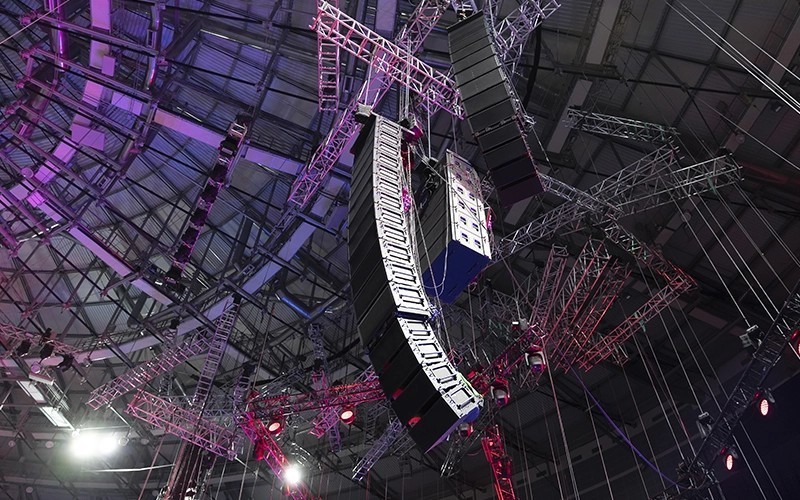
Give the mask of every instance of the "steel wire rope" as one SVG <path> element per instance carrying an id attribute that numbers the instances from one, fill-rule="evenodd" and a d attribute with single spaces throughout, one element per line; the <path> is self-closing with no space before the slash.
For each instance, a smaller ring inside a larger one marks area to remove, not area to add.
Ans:
<path id="1" fill-rule="evenodd" d="M 580 497 L 575 474 L 565 430 L 554 382 L 552 374 L 552 370 L 547 370 L 554 403 L 560 431 L 560 435 L 563 442 L 570 479 L 574 493 L 575 499 L 579 500 Z"/>
<path id="2" fill-rule="evenodd" d="M 663 415 L 668 428 L 672 437 L 681 460 L 685 460 L 686 459 L 679 440 L 673 426 L 672 422 L 662 399 L 662 395 L 659 391 L 660 387 L 655 380 L 651 369 L 637 338 L 637 335 L 633 335 L 632 337 L 646 374 L 658 402 L 658 405 Z"/>
<path id="3" fill-rule="evenodd" d="M 756 256 L 760 257 L 782 286 L 787 293 L 791 293 L 791 291 L 782 278 L 769 261 L 754 240 L 750 233 L 735 214 L 729 205 L 725 197 L 720 197 L 720 202 L 740 230 L 744 235 L 755 251 Z M 761 287 L 763 291 L 766 295 L 766 291 Z M 773 302 L 773 308 L 775 305 Z"/>
<path id="4" fill-rule="evenodd" d="M 742 255 L 713 212 L 708 206 L 706 201 L 701 198 L 701 202 L 708 213 L 709 217 L 713 220 L 716 226 L 724 236 L 734 253 L 741 261 L 744 267 L 749 273 L 759 290 L 763 293 L 767 303 L 771 306 L 774 311 L 774 316 L 770 310 L 759 295 L 754 285 L 750 283 L 750 280 L 739 267 L 739 265 L 726 249 L 726 252 L 750 290 L 764 308 L 771 320 L 778 314 L 779 309 L 774 303 L 762 285 L 761 285 L 752 269 Z M 711 226 L 701 211 L 698 208 L 698 212 L 706 223 L 712 233 L 722 248 L 722 243 L 716 232 Z M 697 204 L 692 200 L 692 202 L 697 209 Z M 731 215 L 732 219 L 735 221 L 736 217 Z M 725 199 L 720 196 L 723 204 Z"/>
<path id="5" fill-rule="evenodd" d="M 787 254 L 792 261 L 800 268 L 800 260 L 795 252 L 788 248 L 788 246 L 782 237 L 778 235 L 773 226 L 766 219 L 763 215 L 761 209 L 755 206 L 755 205 L 744 190 L 737 184 L 736 187 L 738 191 L 745 201 L 758 216 L 759 218 L 767 228 L 774 240 L 778 242 L 781 247 Z"/>
<path id="6" fill-rule="evenodd" d="M 530 467 L 528 461 L 527 443 L 524 435 L 522 422 L 519 408 L 520 404 L 516 404 L 515 407 L 517 419 L 517 426 L 516 430 L 517 438 L 522 446 L 522 453 L 524 461 L 524 470 L 523 475 L 526 480 L 524 487 L 526 493 L 531 500 L 534 500 L 533 489 L 530 473 Z"/>
<path id="7" fill-rule="evenodd" d="M 632 434 L 628 432 L 623 416 L 624 414 L 621 407 L 620 400 L 613 385 L 610 385 L 613 400 L 616 404 L 616 410 L 622 424 L 621 430 L 629 440 Z M 649 497 L 649 493 L 644 475 L 641 466 L 636 465 L 638 456 L 635 450 L 629 446 L 630 451 L 634 461 L 634 465 L 646 496 Z M 653 454 L 653 463 L 660 471 L 660 468 L 655 460 L 655 454 Z M 663 481 L 664 478 L 659 475 L 657 476 Z"/>
<path id="8" fill-rule="evenodd" d="M 726 49 L 721 43 L 714 40 L 710 34 L 706 32 L 693 22 L 682 12 L 673 5 L 667 0 L 663 0 L 669 7 L 723 52 L 740 65 L 752 76 L 760 83 L 775 93 L 778 99 L 784 102 L 796 112 L 800 113 L 800 102 L 791 95 L 759 68 L 723 37 L 719 34 L 689 8 L 679 0 L 678 2 L 682 6 L 704 26 L 711 33 L 727 44 L 731 50 Z M 742 59 L 737 59 L 737 56 Z"/>
<path id="9" fill-rule="evenodd" d="M 683 362 L 683 357 L 679 352 L 674 342 L 672 335 L 668 334 L 666 336 L 673 350 L 675 356 L 686 380 L 688 386 L 693 396 L 697 407 L 702 410 L 702 405 L 686 369 Z M 659 318 L 666 333 L 670 331 L 663 314 L 658 314 Z M 754 480 L 758 485 L 758 482 L 753 469 L 747 460 L 745 459 L 745 464 Z M 697 456 L 688 433 L 687 436 L 687 440 L 694 456 Z M 681 333 L 683 335 L 680 324 L 675 320 L 674 313 L 670 310 L 671 313 L 675 322 L 675 325 Z M 654 357 L 656 359 L 655 352 L 648 336 L 647 340 Z M 758 487 L 762 494 L 762 497 L 766 499 L 766 497 L 759 484 Z M 669 384 L 662 372 L 662 377 L 664 377 L 664 385 Z M 705 379 L 701 370 L 698 371 L 701 378 Z M 651 275 L 655 278 L 654 274 L 651 270 Z M 675 412 L 678 413 L 677 406 L 675 408 Z M 698 363 L 698 369 L 700 368 Z"/>
<path id="10" fill-rule="evenodd" d="M 630 383 L 630 381 L 624 366 L 623 364 L 620 368 L 621 368 L 627 387 L 631 396 L 631 400 L 637 413 L 637 417 L 641 426 L 650 454 L 653 458 L 653 461 L 656 466 L 660 468 L 657 457 L 647 430 L 643 418 L 637 399 Z M 666 489 L 667 487 L 663 477 L 659 476 L 659 480 L 661 481 L 662 488 Z"/>
<path id="11" fill-rule="evenodd" d="M 728 27 L 732 29 L 738 34 L 771 60 L 783 69 L 796 80 L 800 81 L 800 77 L 792 71 L 777 59 L 770 54 L 759 45 L 757 44 L 745 34 L 711 8 L 702 0 L 696 0 L 714 15 L 725 23 Z M 679 3 L 683 3 L 679 0 Z"/>
<path id="12" fill-rule="evenodd" d="M 684 423 L 668 380 L 662 368 L 661 363 L 648 335 L 644 335 L 644 341 L 648 347 L 652 357 L 652 361 L 660 377 L 660 382 L 666 394 L 666 398 L 668 406 L 673 413 L 679 427 L 683 432 L 692 455 L 696 452 L 692 443 L 690 434 Z"/>
<path id="13" fill-rule="evenodd" d="M 672 485 L 679 487 L 678 484 L 667 476 L 651 462 L 644 455 L 632 442 L 627 436 L 624 430 L 620 428 L 608 414 L 605 409 L 594 396 L 590 389 L 585 384 L 583 380 L 572 365 L 568 365 L 568 369 L 575 377 L 585 392 L 594 404 L 601 412 L 605 418 L 620 437 L 641 460 L 651 469 Z"/>
<path id="14" fill-rule="evenodd" d="M 731 254 L 705 216 L 699 208 L 698 204 L 691 198 L 689 198 L 690 203 L 694 206 L 696 212 L 701 218 L 717 243 L 729 259 L 747 286 L 764 309 L 770 319 L 774 319 L 778 311 L 777 307 L 771 302 L 771 299 L 767 298 L 775 313 L 771 312 L 758 293 L 753 287 L 748 279 L 740 268 L 738 263 Z M 724 228 L 718 222 L 711 211 L 706 207 L 709 212 L 711 217 L 715 222 L 720 231 L 724 232 Z M 725 238 L 732 247 L 741 260 L 742 258 L 726 233 Z M 693 231 L 698 242 L 701 246 L 702 243 Z M 705 252 L 713 266 L 710 256 L 704 251 Z M 686 220 L 687 226 L 691 226 L 690 222 Z M 749 321 L 745 320 L 749 327 L 750 325 Z M 721 275 L 719 280 L 723 281 Z"/>
<path id="15" fill-rule="evenodd" d="M 554 441 L 550 429 L 548 416 L 548 412 L 545 410 L 544 401 L 541 401 L 541 406 L 550 449 L 553 460 L 553 468 L 555 472 L 560 498 L 566 498 L 564 494 L 564 485 L 562 485 L 562 480 L 560 472 L 559 455 L 557 452 L 558 448 L 558 442 L 554 447 Z M 567 454 L 570 450 L 565 450 Z"/>
<path id="16" fill-rule="evenodd" d="M 590 421 L 598 451 L 605 480 L 611 500 L 615 499 L 614 498 L 613 490 L 611 486 L 611 481 L 608 472 L 603 451 L 603 449 L 596 427 L 591 409 L 592 405 L 590 404 L 588 394 L 584 392 L 585 399 L 587 407 L 587 411 Z"/>

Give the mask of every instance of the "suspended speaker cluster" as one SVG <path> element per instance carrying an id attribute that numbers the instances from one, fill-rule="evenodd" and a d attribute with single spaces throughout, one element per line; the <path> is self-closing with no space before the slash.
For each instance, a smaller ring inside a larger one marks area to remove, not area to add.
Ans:
<path id="1" fill-rule="evenodd" d="M 231 124 L 225 137 L 218 148 L 218 154 L 217 159 L 195 204 L 195 208 L 189 217 L 189 223 L 181 237 L 170 268 L 165 275 L 165 282 L 175 285 L 180 279 L 184 270 L 190 259 L 202 229 L 207 221 L 209 214 L 221 190 L 227 182 L 228 175 L 232 164 L 247 131 L 244 117 L 237 117 L 237 121 Z"/>
<path id="2" fill-rule="evenodd" d="M 524 126 L 524 111 L 495 51 L 492 28 L 483 13 L 478 13 L 448 28 L 448 42 L 454 77 L 461 96 L 467 121 L 478 143 L 501 202 L 505 207 L 543 192 L 543 188 L 528 144 Z"/>
<path id="3" fill-rule="evenodd" d="M 430 325 L 431 313 L 416 260 L 407 212 L 403 209 L 402 190 L 403 163 L 402 158 L 403 130 L 397 123 L 372 115 L 368 119 L 354 147 L 355 157 L 349 209 L 349 259 L 355 312 L 359 331 L 382 388 L 396 414 L 418 446 L 427 451 L 442 441 L 462 423 L 476 418 L 483 399 L 453 366 L 441 346 Z"/>

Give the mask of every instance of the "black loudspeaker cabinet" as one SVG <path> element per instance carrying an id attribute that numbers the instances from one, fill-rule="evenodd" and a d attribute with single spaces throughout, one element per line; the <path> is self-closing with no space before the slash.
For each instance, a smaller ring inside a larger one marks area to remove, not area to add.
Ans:
<path id="1" fill-rule="evenodd" d="M 419 446 L 427 451 L 446 438 L 459 423 L 477 417 L 483 399 L 450 363 L 430 326 L 430 308 L 423 286 L 401 197 L 402 164 L 401 153 L 402 129 L 395 123 L 374 115 L 365 125 L 354 146 L 355 157 L 350 195 L 348 248 L 354 306 L 360 335 L 382 387 L 394 410 Z"/>
<path id="2" fill-rule="evenodd" d="M 461 21 L 448 29 L 449 50 L 456 83 L 461 96 L 466 117 L 473 134 L 477 139 L 502 204 L 508 206 L 544 191 L 539 177 L 536 164 L 532 157 L 525 132 L 520 125 L 520 111 L 515 104 L 518 100 L 514 89 L 508 80 L 494 48 L 492 31 L 485 17 L 480 13 Z"/>

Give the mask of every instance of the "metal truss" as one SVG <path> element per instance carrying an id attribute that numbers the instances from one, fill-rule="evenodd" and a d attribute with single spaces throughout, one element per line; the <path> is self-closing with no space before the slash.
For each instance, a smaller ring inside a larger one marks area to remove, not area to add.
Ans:
<path id="1" fill-rule="evenodd" d="M 52 339 L 47 338 L 42 334 L 28 332 L 12 325 L 4 323 L 0 323 L 0 336 L 7 351 L 1 355 L 0 358 L 11 356 L 15 350 L 27 342 L 29 347 L 34 345 L 49 346 L 53 348 L 53 353 L 64 356 L 72 356 L 76 361 L 81 362 L 80 355 L 82 351 L 68 344 Z"/>
<path id="2" fill-rule="evenodd" d="M 498 251 L 498 259 L 507 257 L 541 239 L 577 230 L 588 215 L 597 220 L 612 220 L 691 196 L 714 190 L 738 181 L 740 168 L 730 156 L 722 156 L 693 165 L 677 169 L 673 167 L 676 162 L 674 151 L 667 147 L 662 147 L 583 192 L 575 188 L 566 189 L 564 184 L 542 175 L 542 181 L 549 191 L 567 201 L 501 240 Z"/>
<path id="3" fill-rule="evenodd" d="M 583 247 L 564 283 L 559 288 L 557 303 L 557 315 L 552 325 L 548 325 L 549 338 L 547 343 L 551 346 L 554 341 L 556 351 L 565 340 L 569 340 L 572 325 L 576 322 L 590 299 L 590 295 L 600 281 L 611 258 L 601 242 L 590 240 Z"/>
<path id="4" fill-rule="evenodd" d="M 318 8 L 318 13 L 312 26 L 319 36 L 343 49 L 370 65 L 371 70 L 382 73 L 398 84 L 406 87 L 421 97 L 430 109 L 441 108 L 459 118 L 463 118 L 463 111 L 458 102 L 458 95 L 454 81 L 448 76 L 436 70 L 416 57 L 409 51 L 387 40 L 327 2 L 322 1 Z"/>
<path id="5" fill-rule="evenodd" d="M 255 446 L 255 459 L 265 461 L 277 478 L 283 478 L 284 471 L 288 465 L 288 461 L 277 442 L 271 436 L 263 422 L 256 417 L 252 412 L 246 412 L 240 424 L 242 429 Z M 294 500 L 302 500 L 314 498 L 304 483 L 291 486 L 286 484 L 287 489 L 285 493 Z"/>
<path id="6" fill-rule="evenodd" d="M 183 440 L 198 446 L 214 454 L 231 460 L 236 457 L 238 445 L 237 436 L 235 432 L 219 424 L 203 418 L 196 412 L 174 404 L 162 398 L 139 389 L 126 409 L 127 413 Z"/>
<path id="7" fill-rule="evenodd" d="M 563 274 L 566 266 L 568 255 L 566 247 L 554 245 L 551 249 L 546 262 L 539 285 L 539 288 L 533 305 L 533 309 L 529 323 L 534 323 L 540 325 L 545 331 L 549 331 L 551 316 L 558 294 L 557 291 L 562 279 Z"/>
<path id="8" fill-rule="evenodd" d="M 483 395 L 487 394 L 491 389 L 493 382 L 505 379 L 511 374 L 513 370 L 523 362 L 528 352 L 532 349 L 542 349 L 542 340 L 547 333 L 538 325 L 532 324 L 525 329 L 514 339 L 509 343 L 499 355 L 495 357 L 487 367 L 477 368 L 466 376 L 476 391 Z"/>
<path id="9" fill-rule="evenodd" d="M 630 139 L 653 144 L 664 144 L 674 146 L 679 134 L 675 128 L 628 118 L 596 113 L 572 107 L 567 109 L 567 114 L 564 121 L 564 125 L 574 129 L 597 134 Z"/>
<path id="10" fill-rule="evenodd" d="M 497 51 L 508 70 L 509 75 L 513 75 L 520 60 L 524 49 L 531 34 L 539 25 L 559 8 L 560 4 L 554 0 L 521 0 L 520 6 L 498 23 L 495 24 L 495 43 Z M 492 15 L 498 10 L 491 5 L 495 2 L 487 1 L 486 7 Z M 494 14 L 490 18 L 494 18 Z"/>
<path id="11" fill-rule="evenodd" d="M 316 391 L 311 393 L 289 394 L 263 397 L 259 395 L 250 400 L 251 409 L 258 418 L 268 418 L 276 413 L 285 415 L 340 406 L 346 403 L 354 405 L 386 399 L 378 380 L 370 380 L 372 381 L 332 386 L 325 390 Z"/>
<path id="12" fill-rule="evenodd" d="M 319 367 L 312 372 L 313 385 L 315 390 L 327 390 L 329 386 L 328 375 L 330 373 L 327 361 L 327 354 L 324 347 L 322 332 L 319 324 L 315 323 L 311 323 L 308 327 L 308 336 L 312 343 L 314 355 Z M 327 433 L 329 443 L 331 451 L 335 453 L 339 451 L 341 447 L 341 437 L 338 426 L 339 417 L 341 410 L 338 406 L 337 407 L 324 408 L 315 419 L 309 433 L 317 437 Z"/>
<path id="13" fill-rule="evenodd" d="M 768 330 L 764 334 L 749 363 L 714 422 L 708 434 L 685 469 L 693 486 L 704 489 L 714 461 L 731 445 L 730 440 L 744 413 L 753 402 L 770 372 L 778 362 L 789 341 L 800 329 L 800 284 L 795 286 Z"/>
<path id="14" fill-rule="evenodd" d="M 298 175 L 290 191 L 289 201 L 300 209 L 306 207 L 318 190 L 330 171 L 334 167 L 350 141 L 357 133 L 359 126 L 355 119 L 359 103 L 378 103 L 388 91 L 393 82 L 382 74 L 373 74 L 357 93 L 358 99 L 353 99 L 344 111 L 340 114 L 306 166 Z M 418 5 L 405 25 L 394 40 L 395 44 L 412 54 L 419 49 L 430 32 L 450 5 L 448 0 L 422 0 Z M 278 227 L 287 227 L 293 216 L 289 215 Z"/>
<path id="15" fill-rule="evenodd" d="M 169 373 L 177 366 L 196 356 L 201 354 L 209 349 L 210 343 L 207 332 L 202 328 L 194 336 L 187 338 L 148 361 L 131 368 L 121 375 L 92 391 L 86 404 L 91 408 L 96 410 L 105 405 L 109 404 L 121 396 L 149 382 L 159 376 Z"/>
<path id="16" fill-rule="evenodd" d="M 623 228 L 615 221 L 604 223 L 602 229 L 608 239 L 615 243 L 634 256 L 640 263 L 649 268 L 661 277 L 667 283 L 655 293 L 641 306 L 610 332 L 604 335 L 589 349 L 585 350 L 581 356 L 574 361 L 582 368 L 588 369 L 618 351 L 619 347 L 644 325 L 672 303 L 681 295 L 695 286 L 695 281 L 682 270 L 665 259 L 660 253 L 639 241 L 636 237 Z"/>
<path id="17" fill-rule="evenodd" d="M 572 324 L 569 329 L 571 336 L 570 342 L 561 345 L 556 352 L 558 359 L 570 364 L 591 346 L 590 342 L 598 338 L 596 332 L 600 322 L 617 298 L 625 282 L 631 274 L 630 268 L 614 263 L 604 277 L 599 286 L 594 299 L 584 310 L 580 321 Z"/>
<path id="18" fill-rule="evenodd" d="M 407 431 L 400 420 L 393 416 L 383 434 L 374 442 L 372 446 L 356 464 L 352 472 L 351 480 L 358 481 L 362 480 L 371 469 L 390 448 L 400 435 Z"/>
<path id="19" fill-rule="evenodd" d="M 215 330 L 210 340 L 208 349 L 195 391 L 193 399 L 193 404 L 198 407 L 202 407 L 207 400 L 218 368 L 228 344 L 228 340 L 233 329 L 239 310 L 241 298 L 234 298 L 234 300 L 218 319 Z"/>
<path id="20" fill-rule="evenodd" d="M 490 464 L 493 475 L 493 480 L 496 496 L 498 500 L 515 500 L 516 497 L 513 486 L 513 470 L 510 456 L 506 453 L 500 430 L 498 425 L 491 425 L 486 429 L 484 437 L 481 441 L 484 454 Z"/>
<path id="21" fill-rule="evenodd" d="M 339 104 L 340 57 L 340 53 L 337 45 L 326 39 L 322 36 L 318 34 L 317 38 L 318 82 L 318 103 L 320 111 L 337 111 Z M 338 8 L 339 0 L 335 0 L 331 2 L 334 7 Z"/>

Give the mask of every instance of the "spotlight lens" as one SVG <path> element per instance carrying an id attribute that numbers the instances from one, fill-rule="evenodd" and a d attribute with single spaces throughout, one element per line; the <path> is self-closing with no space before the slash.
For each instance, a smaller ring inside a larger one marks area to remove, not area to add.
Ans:
<path id="1" fill-rule="evenodd" d="M 346 424 L 352 423 L 354 421 L 355 417 L 355 412 L 352 408 L 347 408 L 342 411 L 340 415 L 340 419 Z"/>
<path id="2" fill-rule="evenodd" d="M 734 458 L 731 454 L 727 454 L 725 460 L 725 466 L 728 471 L 732 470 L 734 462 Z"/>
<path id="3" fill-rule="evenodd" d="M 272 421 L 268 426 L 268 431 L 273 434 L 278 432 L 281 430 L 282 426 L 281 422 L 277 421 Z"/>
<path id="4" fill-rule="evenodd" d="M 283 477 L 287 484 L 292 485 L 297 485 L 301 481 L 302 477 L 302 473 L 300 469 L 297 465 L 289 465 L 284 471 Z"/>
<path id="5" fill-rule="evenodd" d="M 769 412 L 770 408 L 769 402 L 766 398 L 762 398 L 760 402 L 759 409 L 761 415 L 763 416 L 767 416 Z"/>
<path id="6" fill-rule="evenodd" d="M 76 458 L 85 459 L 89 459 L 108 455 L 114 452 L 118 446 L 118 439 L 112 434 L 101 434 L 81 432 L 74 436 L 71 445 L 71 451 Z"/>

